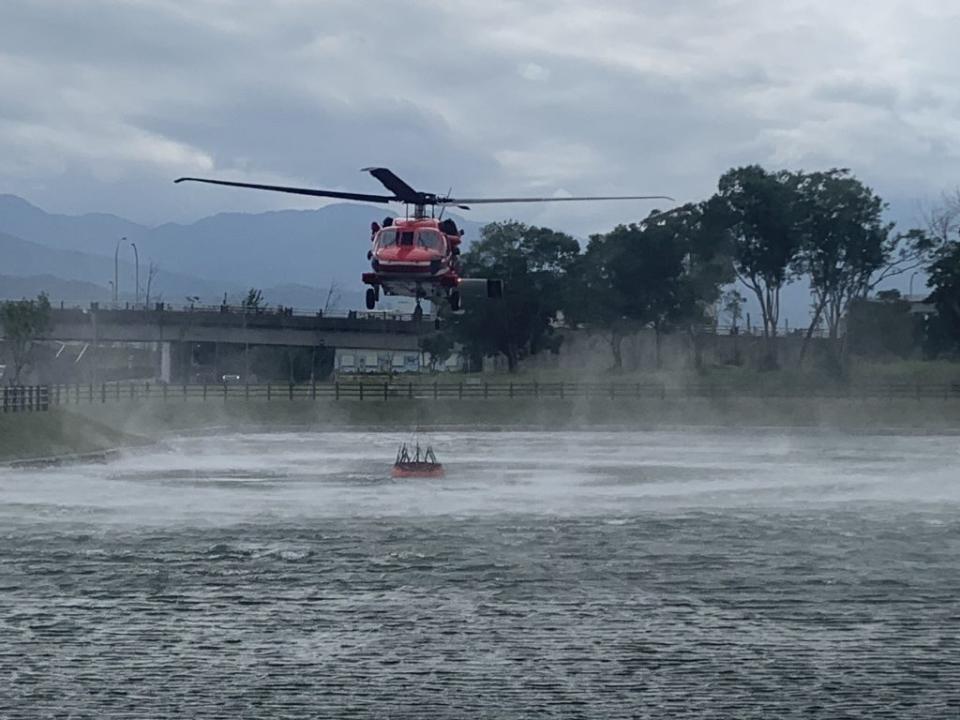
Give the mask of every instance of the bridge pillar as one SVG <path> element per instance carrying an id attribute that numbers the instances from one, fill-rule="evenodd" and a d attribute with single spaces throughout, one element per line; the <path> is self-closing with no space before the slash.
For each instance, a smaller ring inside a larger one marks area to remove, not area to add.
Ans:
<path id="1" fill-rule="evenodd" d="M 166 341 L 160 343 L 160 380 L 165 383 L 170 383 L 172 380 L 172 342 Z"/>

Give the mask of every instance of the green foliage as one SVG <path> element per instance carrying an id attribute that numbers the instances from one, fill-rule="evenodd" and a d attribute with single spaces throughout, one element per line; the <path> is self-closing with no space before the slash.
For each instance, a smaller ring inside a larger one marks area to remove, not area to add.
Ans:
<path id="1" fill-rule="evenodd" d="M 420 347 L 421 351 L 429 354 L 429 364 L 431 372 L 436 372 L 450 357 L 454 348 L 454 341 L 452 335 L 447 332 L 436 332 L 422 338 L 420 342 Z"/>
<path id="2" fill-rule="evenodd" d="M 928 319 L 926 343 L 926 349 L 929 355 L 934 356 L 946 355 L 953 356 L 960 355 L 960 241 L 953 241 L 943 245 L 928 268 L 930 276 L 929 284 L 934 288 L 929 298 L 936 308 L 936 316 Z"/>
<path id="3" fill-rule="evenodd" d="M 472 357 L 502 353 L 513 371 L 522 357 L 545 350 L 558 350 L 560 340 L 554 334 L 553 324 L 559 312 L 568 310 L 571 301 L 569 273 L 576 263 L 580 249 L 576 240 L 568 235 L 545 228 L 534 227 L 513 221 L 487 224 L 481 231 L 481 239 L 461 258 L 466 274 L 471 277 L 499 278 L 505 282 L 503 299 L 465 304 L 465 313 L 454 321 L 455 333 Z"/>
<path id="4" fill-rule="evenodd" d="M 894 225 L 883 221 L 883 214 L 887 206 L 875 193 L 844 169 L 833 169 L 828 171 L 797 175 L 797 190 L 800 214 L 798 220 L 803 240 L 795 263 L 795 272 L 808 274 L 815 307 L 808 336 L 824 316 L 832 339 L 837 337 L 840 322 L 852 300 L 864 297 L 879 279 L 878 274 L 889 266 L 900 239 L 891 235 Z"/>
<path id="5" fill-rule="evenodd" d="M 739 328 L 739 322 L 743 317 L 743 306 L 747 299 L 740 293 L 738 289 L 734 288 L 725 292 L 722 297 L 722 306 L 723 312 L 729 316 L 732 327 Z"/>
<path id="6" fill-rule="evenodd" d="M 747 288 L 754 293 L 761 308 L 765 337 L 770 338 L 776 335 L 780 309 L 780 293 L 790 276 L 791 267 L 799 253 L 803 239 L 797 190 L 799 181 L 797 174 L 786 171 L 769 172 L 755 165 L 730 170 L 719 179 L 718 191 L 708 202 L 706 208 L 711 225 L 726 232 L 737 275 Z M 768 363 L 776 365 L 772 342 L 768 346 Z"/>
<path id="7" fill-rule="evenodd" d="M 901 298 L 898 292 L 892 291 L 887 293 L 878 293 L 876 299 L 853 298 L 850 303 L 847 325 L 848 346 L 851 354 L 866 357 L 888 359 L 909 359 L 917 346 L 916 339 L 919 332 L 918 324 L 911 312 L 911 303 Z"/>
<path id="8" fill-rule="evenodd" d="M 246 310 L 251 311 L 255 311 L 267 308 L 263 301 L 263 295 L 261 290 L 254 288 L 250 288 L 242 303 L 242 307 Z"/>
<path id="9" fill-rule="evenodd" d="M 619 226 L 609 233 L 592 237 L 585 253 L 578 264 L 578 302 L 573 319 L 609 329 L 615 369 L 622 370 L 621 343 L 625 334 L 643 327 L 653 327 L 658 334 L 672 328 L 699 324 L 705 320 L 705 311 L 718 298 L 720 286 L 731 279 L 729 260 L 723 259 L 720 243 L 710 241 L 701 206 L 690 204 L 664 215 L 654 213 L 645 222 Z"/>
<path id="10" fill-rule="evenodd" d="M 18 384 L 23 369 L 27 363 L 32 343 L 48 331 L 51 325 L 51 306 L 46 293 L 42 293 L 34 300 L 7 301 L 0 304 L 0 323 L 3 327 L 7 343 L 9 347 L 13 365 L 12 384 Z"/>

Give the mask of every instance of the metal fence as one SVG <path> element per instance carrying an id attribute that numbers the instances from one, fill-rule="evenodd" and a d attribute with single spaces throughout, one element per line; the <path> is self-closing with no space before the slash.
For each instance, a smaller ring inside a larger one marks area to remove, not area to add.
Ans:
<path id="1" fill-rule="evenodd" d="M 32 412 L 40 412 L 49 410 L 50 402 L 50 390 L 48 386 L 5 386 L 0 389 L 0 412 L 5 413 Z"/>
<path id="2" fill-rule="evenodd" d="M 233 384 L 199 384 L 113 383 L 74 385 L 56 385 L 41 389 L 46 402 L 56 405 L 102 403 L 122 401 L 151 401 L 174 402 L 201 401 L 360 401 L 542 399 L 594 399 L 598 400 L 780 398 L 921 399 L 960 400 L 960 383 L 927 384 L 905 383 L 835 386 L 694 384 L 675 386 L 639 383 L 446 382 L 351 381 L 330 383 L 241 385 Z"/>

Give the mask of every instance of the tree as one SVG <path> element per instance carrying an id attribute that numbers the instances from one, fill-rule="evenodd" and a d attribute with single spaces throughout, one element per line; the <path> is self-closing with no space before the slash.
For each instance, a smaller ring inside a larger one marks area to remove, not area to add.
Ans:
<path id="1" fill-rule="evenodd" d="M 46 293 L 42 293 L 34 300 L 7 301 L 0 304 L 0 323 L 3 327 L 6 340 L 9 346 L 13 367 L 12 384 L 19 384 L 22 371 L 26 365 L 33 342 L 49 330 L 51 323 L 51 307 Z"/>
<path id="2" fill-rule="evenodd" d="M 504 283 L 503 299 L 466 303 L 464 314 L 453 321 L 456 335 L 473 357 L 502 353 L 506 358 L 510 372 L 516 371 L 520 358 L 545 350 L 558 350 L 559 340 L 554 333 L 554 326 L 559 312 L 568 309 L 570 301 L 568 274 L 581 250 L 576 240 L 568 235 L 545 228 L 529 226 L 518 222 L 490 223 L 481 229 L 481 237 L 462 258 L 467 276 L 502 279 Z"/>
<path id="3" fill-rule="evenodd" d="M 768 172 L 757 165 L 731 169 L 720 178 L 717 192 L 707 204 L 713 222 L 727 230 L 737 278 L 756 296 L 761 309 L 764 335 L 767 344 L 766 365 L 773 368 L 777 364 L 774 342 L 779 322 L 781 289 L 789 280 L 791 267 L 800 249 L 803 236 L 798 219 L 798 175 L 787 171 Z"/>
<path id="4" fill-rule="evenodd" d="M 934 288 L 928 299 L 936 306 L 937 315 L 928 321 L 926 344 L 928 354 L 935 356 L 942 354 L 957 355 L 960 351 L 960 240 L 946 242 L 937 252 L 928 270 L 930 277 L 929 284 Z"/>
<path id="5" fill-rule="evenodd" d="M 454 341 L 450 334 L 446 332 L 435 332 L 422 338 L 420 342 L 420 351 L 429 354 L 429 366 L 431 372 L 437 372 L 441 366 L 449 359 L 452 354 L 454 347 Z"/>
<path id="6" fill-rule="evenodd" d="M 145 305 L 149 308 L 151 296 L 151 289 L 153 281 L 159 272 L 159 267 L 151 260 L 148 266 L 145 301 Z"/>
<path id="7" fill-rule="evenodd" d="M 736 335 L 739 331 L 739 322 L 743 315 L 743 306 L 747 299 L 740 293 L 738 289 L 734 288 L 727 291 L 723 294 L 722 301 L 722 310 L 730 317 L 732 332 Z"/>
<path id="8" fill-rule="evenodd" d="M 653 327 L 657 340 L 657 364 L 660 364 L 660 340 L 662 333 L 672 327 L 682 325 L 690 332 L 696 347 L 698 326 L 705 320 L 706 310 L 718 298 L 720 285 L 729 278 L 729 262 L 719 261 L 719 244 L 709 242 L 701 205 L 688 204 L 667 214 L 653 213 L 645 222 L 619 226 L 609 233 L 592 237 L 577 272 L 579 301 L 576 306 L 574 318 L 609 330 L 615 371 L 622 369 L 622 341 L 627 334 L 643 327 Z"/>
<path id="9" fill-rule="evenodd" d="M 242 307 L 247 311 L 259 311 L 267 308 L 263 301 L 263 295 L 261 290 L 254 288 L 250 288 L 242 303 Z"/>
<path id="10" fill-rule="evenodd" d="M 322 312 L 325 315 L 337 308 L 342 297 L 341 287 L 339 282 L 335 280 L 331 280 L 326 297 Z"/>
<path id="11" fill-rule="evenodd" d="M 813 302 L 813 312 L 800 355 L 801 363 L 814 330 L 825 320 L 829 336 L 835 343 L 839 336 L 839 326 L 853 300 L 864 297 L 881 277 L 881 271 L 890 266 L 899 238 L 892 237 L 893 223 L 885 223 L 882 216 L 887 206 L 875 193 L 844 169 L 833 169 L 828 171 L 797 175 L 798 217 L 802 240 L 794 268 L 796 272 L 808 275 Z"/>

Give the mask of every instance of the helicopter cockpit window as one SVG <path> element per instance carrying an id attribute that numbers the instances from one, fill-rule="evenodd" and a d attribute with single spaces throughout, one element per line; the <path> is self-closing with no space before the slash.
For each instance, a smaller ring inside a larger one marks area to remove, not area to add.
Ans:
<path id="1" fill-rule="evenodd" d="M 418 241 L 419 245 L 427 249 L 437 251 L 442 251 L 443 247 L 441 236 L 438 232 L 430 230 L 431 231 L 420 231 L 418 235 Z"/>
<path id="2" fill-rule="evenodd" d="M 378 249 L 397 245 L 397 230 L 392 228 L 384 228 L 379 233 L 377 237 L 376 244 Z"/>

